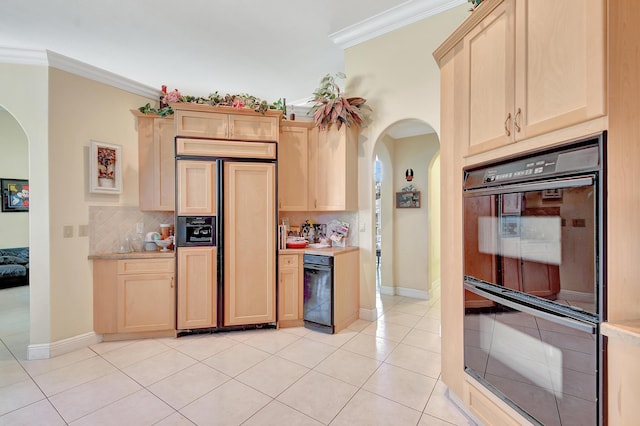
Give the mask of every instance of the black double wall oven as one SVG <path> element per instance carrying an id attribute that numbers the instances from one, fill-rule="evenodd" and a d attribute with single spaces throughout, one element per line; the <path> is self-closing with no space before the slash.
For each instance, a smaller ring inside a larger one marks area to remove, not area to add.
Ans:
<path id="1" fill-rule="evenodd" d="M 536 425 L 602 424 L 603 346 L 598 325 L 606 319 L 605 250 L 605 155 L 606 133 L 544 151 L 464 169 L 463 195 L 464 213 L 464 345 L 465 371 Z"/>

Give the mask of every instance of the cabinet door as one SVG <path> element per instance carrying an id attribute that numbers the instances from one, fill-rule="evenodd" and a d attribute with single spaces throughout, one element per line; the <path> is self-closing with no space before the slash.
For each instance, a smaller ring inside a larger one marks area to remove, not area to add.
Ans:
<path id="1" fill-rule="evenodd" d="M 514 26 L 515 22 L 514 5 L 510 0 L 499 5 L 463 39 L 463 70 L 464 78 L 461 90 L 468 95 L 461 97 L 463 104 L 461 122 L 466 128 L 463 133 L 468 141 L 467 154 L 474 154 L 513 142 L 512 124 L 514 119 L 513 113 L 514 97 Z"/>
<path id="2" fill-rule="evenodd" d="M 178 215 L 216 215 L 216 195 L 215 191 L 216 173 L 216 164 L 213 162 L 181 160 L 177 162 L 178 178 Z"/>
<path id="3" fill-rule="evenodd" d="M 278 118 L 267 116 L 241 115 L 232 113 L 229 117 L 229 126 L 230 132 L 229 139 L 251 141 L 278 141 Z"/>
<path id="4" fill-rule="evenodd" d="M 171 330 L 175 328 L 175 299 L 174 274 L 127 274 L 118 276 L 117 285 L 117 298 L 118 302 L 117 315 L 117 331 L 121 333 L 149 331 Z"/>
<path id="5" fill-rule="evenodd" d="M 522 139 L 573 125 L 605 114 L 606 34 L 605 24 L 606 0 L 526 0 L 516 2 L 516 95 L 515 114 L 520 113 L 515 122 L 516 139 Z"/>
<path id="6" fill-rule="evenodd" d="M 228 139 L 228 115 L 208 112 L 192 111 L 176 110 L 175 115 L 175 130 L 176 136 L 221 139 Z"/>
<path id="7" fill-rule="evenodd" d="M 353 127 L 342 126 L 339 131 L 335 125 L 325 130 L 313 129 L 310 144 L 309 166 L 310 184 L 309 210 L 320 211 L 348 211 L 357 210 L 358 203 L 357 166 L 357 129 Z"/>
<path id="8" fill-rule="evenodd" d="M 215 247 L 178 247 L 178 307 L 177 311 L 178 329 L 189 329 L 215 327 L 217 323 L 217 260 Z"/>
<path id="9" fill-rule="evenodd" d="M 174 149 L 174 120 L 170 118 L 164 118 L 138 117 L 139 148 L 139 199 L 140 209 L 144 211 L 173 211 L 175 207 L 175 182 Z"/>
<path id="10" fill-rule="evenodd" d="M 278 208 L 285 211 L 308 211 L 308 155 L 309 136 L 310 130 L 306 123 L 299 126 L 296 126 L 292 124 L 281 127 L 280 140 L 278 144 L 278 195 L 279 199 Z"/>
<path id="11" fill-rule="evenodd" d="M 280 255 L 279 286 L 278 292 L 279 296 L 278 307 L 279 321 L 297 320 L 299 317 L 298 305 L 299 301 L 298 259 L 298 255 Z"/>
<path id="12" fill-rule="evenodd" d="M 276 273 L 275 262 L 276 248 L 275 163 L 258 163 L 226 162 L 224 166 L 224 293 L 224 325 L 237 325 L 266 323 L 275 321 L 275 287 Z"/>

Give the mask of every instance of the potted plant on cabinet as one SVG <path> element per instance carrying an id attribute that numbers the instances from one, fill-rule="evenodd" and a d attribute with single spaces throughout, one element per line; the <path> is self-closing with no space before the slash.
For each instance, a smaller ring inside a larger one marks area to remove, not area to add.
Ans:
<path id="1" fill-rule="evenodd" d="M 348 128 L 353 124 L 359 127 L 366 127 L 371 109 L 366 103 L 366 99 L 359 97 L 353 97 L 347 98 L 335 81 L 336 78 L 347 78 L 343 73 L 337 73 L 334 75 L 328 74 L 321 80 L 320 85 L 313 94 L 313 101 L 315 104 L 310 111 L 317 126 L 323 131 L 332 124 L 336 124 L 339 130 L 344 123 Z"/>

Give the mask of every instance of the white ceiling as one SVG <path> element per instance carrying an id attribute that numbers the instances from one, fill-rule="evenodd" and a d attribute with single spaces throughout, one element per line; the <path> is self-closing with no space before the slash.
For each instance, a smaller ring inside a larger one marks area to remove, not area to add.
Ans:
<path id="1" fill-rule="evenodd" d="M 222 93 L 248 93 L 271 102 L 285 97 L 288 104 L 303 104 L 311 96 L 323 75 L 343 70 L 343 48 L 463 3 L 467 0 L 198 0 L 117 0 L 99 1 L 77 0 L 1 0 L 0 5 L 0 47 L 48 50 L 158 89 L 165 83 L 170 91 L 177 87 L 183 95 L 206 96 L 215 91 Z"/>

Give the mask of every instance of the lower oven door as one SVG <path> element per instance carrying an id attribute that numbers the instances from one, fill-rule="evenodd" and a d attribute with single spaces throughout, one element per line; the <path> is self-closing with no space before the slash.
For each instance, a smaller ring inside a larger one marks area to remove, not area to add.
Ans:
<path id="1" fill-rule="evenodd" d="M 491 290 L 466 282 L 464 288 L 474 295 L 474 300 L 480 298 L 486 301 L 482 307 L 465 308 L 464 331 L 465 371 L 535 424 L 554 425 L 591 425 L 600 424 L 601 410 L 600 406 L 601 362 L 599 351 L 598 324 L 569 317 L 560 312 L 554 312 L 546 307 L 520 301 L 509 296 L 501 297 L 500 292 L 509 293 L 506 289 Z"/>

